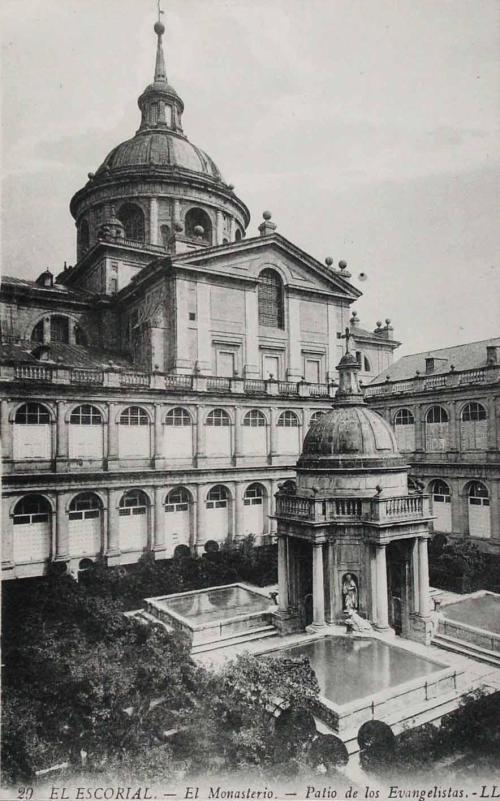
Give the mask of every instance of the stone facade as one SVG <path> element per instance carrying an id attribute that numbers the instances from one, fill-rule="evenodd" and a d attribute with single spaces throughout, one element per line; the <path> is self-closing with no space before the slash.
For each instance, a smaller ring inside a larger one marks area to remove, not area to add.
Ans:
<path id="1" fill-rule="evenodd" d="M 405 357 L 394 364 L 366 388 L 366 399 L 394 428 L 400 450 L 409 459 L 412 477 L 423 483 L 424 490 L 430 494 L 434 518 L 432 529 L 451 537 L 468 538 L 484 550 L 500 554 L 500 338 L 432 352 Z"/>

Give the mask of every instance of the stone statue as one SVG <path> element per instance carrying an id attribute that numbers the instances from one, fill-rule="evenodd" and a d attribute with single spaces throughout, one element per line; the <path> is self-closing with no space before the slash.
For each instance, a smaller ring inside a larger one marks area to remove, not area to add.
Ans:
<path id="1" fill-rule="evenodd" d="M 358 609 L 358 589 L 357 582 L 354 575 L 352 573 L 348 573 L 343 577 L 342 588 L 343 610 L 349 612 L 349 611 Z"/>
<path id="2" fill-rule="evenodd" d="M 369 621 L 363 618 L 353 610 L 349 610 L 347 614 L 346 623 L 347 633 L 360 632 L 365 632 L 372 631 L 372 627 Z"/>

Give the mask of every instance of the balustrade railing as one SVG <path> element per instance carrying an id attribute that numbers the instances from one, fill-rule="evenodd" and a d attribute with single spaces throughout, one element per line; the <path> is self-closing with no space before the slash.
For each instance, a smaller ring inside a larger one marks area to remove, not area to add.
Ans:
<path id="1" fill-rule="evenodd" d="M 231 379 L 226 377 L 221 377 L 216 376 L 207 378 L 207 390 L 226 391 L 230 391 L 231 387 Z"/>
<path id="2" fill-rule="evenodd" d="M 244 388 L 246 393 L 266 393 L 266 383 L 264 380 L 254 379 L 246 379 L 244 383 Z"/>
<path id="3" fill-rule="evenodd" d="M 329 388 L 328 384 L 314 383 L 310 383 L 309 388 L 310 396 L 315 397 L 329 397 Z"/>
<path id="4" fill-rule="evenodd" d="M 18 365 L 15 368 L 15 378 L 19 380 L 51 381 L 52 377 L 52 370 L 50 367 L 28 364 Z"/>
<path id="5" fill-rule="evenodd" d="M 103 384 L 103 371 L 94 369 L 80 368 L 75 368 L 71 370 L 70 383 L 87 384 L 87 383 L 94 384 Z"/>
<path id="6" fill-rule="evenodd" d="M 297 395 L 299 391 L 299 386 L 296 382 L 282 381 L 278 381 L 278 392 L 281 394 L 293 395 Z"/>
<path id="7" fill-rule="evenodd" d="M 192 389 L 193 381 L 193 376 L 189 375 L 165 375 L 165 387 L 168 389 Z"/>
<path id="8" fill-rule="evenodd" d="M 294 495 L 278 494 L 276 498 L 276 512 L 277 516 L 296 518 L 313 522 L 328 522 L 349 519 L 375 522 L 419 519 L 430 516 L 429 495 L 410 495 L 385 498 L 311 498 Z"/>
<path id="9" fill-rule="evenodd" d="M 388 381 L 384 384 L 370 385 L 364 388 L 364 394 L 367 399 L 402 393 L 415 393 L 450 387 L 456 387 L 471 384 L 482 384 L 498 382 L 500 378 L 500 365 L 493 365 L 482 368 L 459 372 L 453 371 L 433 376 L 416 376 L 405 381 Z"/>
<path id="10" fill-rule="evenodd" d="M 125 372 L 120 375 L 120 384 L 126 386 L 149 386 L 150 382 L 150 376 L 146 373 Z"/>

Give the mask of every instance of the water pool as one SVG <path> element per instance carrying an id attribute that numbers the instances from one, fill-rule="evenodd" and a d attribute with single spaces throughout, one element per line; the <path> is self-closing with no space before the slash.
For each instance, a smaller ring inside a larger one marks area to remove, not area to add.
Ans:
<path id="1" fill-rule="evenodd" d="M 492 632 L 496 634 L 500 634 L 500 595 L 488 594 L 476 597 L 470 597 L 441 607 L 440 613 L 447 619 L 462 623 Z"/>
<path id="2" fill-rule="evenodd" d="M 320 687 L 321 695 L 335 704 L 342 705 L 400 685 L 413 679 L 422 678 L 443 670 L 443 665 L 376 639 L 360 639 L 345 637 L 327 637 L 278 652 L 282 655 L 297 656 L 307 655 L 316 674 Z"/>
<path id="3" fill-rule="evenodd" d="M 210 623 L 261 612 L 268 610 L 272 604 L 271 600 L 265 596 L 252 591 L 240 585 L 235 585 L 190 593 L 184 595 L 154 599 L 157 607 L 185 619 L 188 624 L 195 624 L 199 626 Z"/>

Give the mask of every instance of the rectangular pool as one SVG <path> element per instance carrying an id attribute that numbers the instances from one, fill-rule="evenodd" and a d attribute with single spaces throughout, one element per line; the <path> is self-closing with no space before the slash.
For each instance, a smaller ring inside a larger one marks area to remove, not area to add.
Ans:
<path id="1" fill-rule="evenodd" d="M 255 593 L 240 585 L 234 585 L 213 589 L 195 592 L 179 596 L 166 597 L 162 599 L 155 599 L 158 607 L 171 612 L 199 626 L 215 621 L 220 621 L 256 612 L 262 612 L 268 610 L 272 603 L 266 596 Z"/>
<path id="2" fill-rule="evenodd" d="M 477 597 L 470 597 L 442 606 L 440 610 L 442 616 L 448 619 L 500 635 L 500 595 L 488 593 Z"/>
<path id="3" fill-rule="evenodd" d="M 336 705 L 342 706 L 358 699 L 369 697 L 420 677 L 425 683 L 426 677 L 443 670 L 443 664 L 438 663 L 376 639 L 363 639 L 344 637 L 326 637 L 277 652 L 282 655 L 295 656 L 307 656 L 317 676 L 321 695 Z"/>

